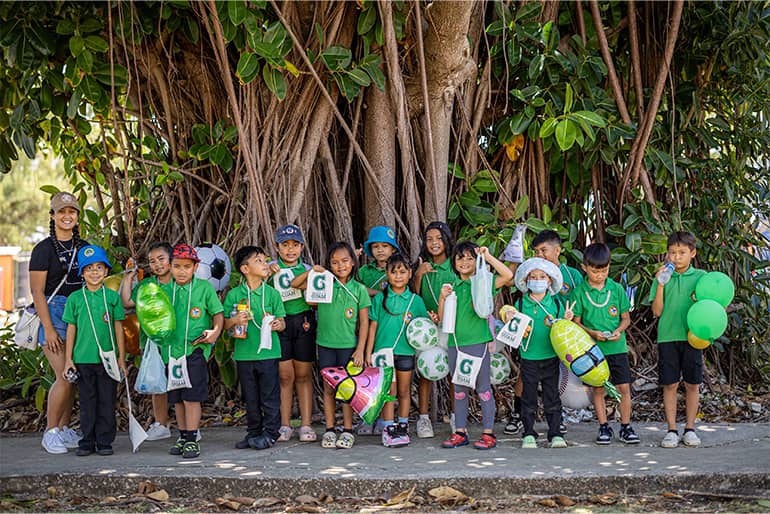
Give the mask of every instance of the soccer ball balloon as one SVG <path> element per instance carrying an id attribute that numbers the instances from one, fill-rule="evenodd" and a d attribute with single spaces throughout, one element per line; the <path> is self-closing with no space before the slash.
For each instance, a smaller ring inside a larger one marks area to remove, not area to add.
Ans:
<path id="1" fill-rule="evenodd" d="M 435 381 L 439 380 L 447 376 L 449 372 L 448 353 L 443 349 L 438 347 L 434 347 L 418 354 L 417 363 L 417 369 L 420 375 L 428 380 Z"/>
<path id="2" fill-rule="evenodd" d="M 420 317 L 412 320 L 407 327 L 406 332 L 406 337 L 409 344 L 418 352 L 425 351 L 437 346 L 438 342 L 438 329 L 434 323 L 428 318 Z"/>
<path id="3" fill-rule="evenodd" d="M 222 292 L 229 283 L 231 272 L 231 264 L 229 258 L 222 248 L 215 244 L 209 243 L 205 243 L 195 248 L 200 261 L 194 276 L 200 279 L 207 280 L 214 287 L 217 292 Z"/>
<path id="4" fill-rule="evenodd" d="M 572 409 L 584 409 L 592 404 L 592 394 L 589 387 L 584 384 L 581 380 L 564 366 L 561 362 L 559 368 L 560 373 L 559 382 L 559 392 L 561 400 L 563 406 Z"/>
<path id="5" fill-rule="evenodd" d="M 499 353 L 492 353 L 490 356 L 490 381 L 492 385 L 499 385 L 506 381 L 510 375 L 511 371 L 510 363 L 506 357 Z"/>

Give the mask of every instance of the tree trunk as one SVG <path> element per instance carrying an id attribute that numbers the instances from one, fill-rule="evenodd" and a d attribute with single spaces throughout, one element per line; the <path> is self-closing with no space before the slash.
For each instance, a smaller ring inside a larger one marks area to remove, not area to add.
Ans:
<path id="1" fill-rule="evenodd" d="M 396 155 L 394 115 L 386 92 L 380 91 L 374 86 L 367 88 L 366 96 L 364 122 L 364 149 L 374 172 L 383 188 L 381 193 L 370 180 L 366 178 L 365 185 L 364 203 L 365 209 L 365 224 L 367 228 L 381 224 L 394 226 L 395 216 L 391 208 L 395 199 Z M 386 202 L 384 197 L 390 198 L 391 202 Z"/>

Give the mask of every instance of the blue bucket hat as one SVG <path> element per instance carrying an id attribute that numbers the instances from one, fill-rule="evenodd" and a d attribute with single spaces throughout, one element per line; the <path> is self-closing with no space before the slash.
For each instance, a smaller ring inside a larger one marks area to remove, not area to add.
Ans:
<path id="1" fill-rule="evenodd" d="M 82 275 L 84 268 L 90 264 L 99 263 L 105 264 L 109 271 L 112 267 L 109 261 L 106 253 L 104 249 L 98 246 L 92 245 L 88 245 L 83 247 L 79 250 L 77 255 L 78 265 L 78 274 Z"/>
<path id="2" fill-rule="evenodd" d="M 396 241 L 395 231 L 391 228 L 386 226 L 375 226 L 370 229 L 368 237 L 363 246 L 365 254 L 370 257 L 373 257 L 371 250 L 371 244 L 376 243 L 387 243 L 394 247 L 399 254 L 401 250 Z"/>
<path id="3" fill-rule="evenodd" d="M 282 226 L 277 229 L 275 237 L 278 244 L 281 244 L 287 241 L 295 241 L 301 244 L 305 244 L 305 242 L 301 230 L 297 225 L 292 224 L 288 224 Z"/>

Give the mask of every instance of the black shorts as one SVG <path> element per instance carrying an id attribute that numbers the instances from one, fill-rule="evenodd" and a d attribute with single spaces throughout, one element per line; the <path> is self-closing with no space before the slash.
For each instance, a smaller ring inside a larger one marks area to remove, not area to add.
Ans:
<path id="1" fill-rule="evenodd" d="M 285 316 L 286 329 L 278 334 L 281 346 L 281 361 L 294 360 L 305 362 L 315 362 L 316 358 L 316 322 L 315 313 L 312 309 L 304 312 Z"/>
<path id="2" fill-rule="evenodd" d="M 630 365 L 627 352 L 620 354 L 606 355 L 605 358 L 609 366 L 610 372 L 610 382 L 615 385 L 632 383 Z"/>
<path id="3" fill-rule="evenodd" d="M 185 402 L 205 402 L 208 398 L 208 376 L 207 363 L 202 348 L 196 348 L 191 354 L 186 357 L 187 361 L 187 369 L 190 382 L 192 387 L 188 388 L 176 389 L 168 392 L 168 400 L 169 404 L 175 404 Z"/>
<path id="4" fill-rule="evenodd" d="M 397 371 L 407 372 L 408 371 L 413 371 L 415 367 L 415 357 L 406 355 L 394 355 L 394 366 Z"/>
<path id="5" fill-rule="evenodd" d="M 659 385 L 666 385 L 676 384 L 682 379 L 689 384 L 701 384 L 703 373 L 703 361 L 702 350 L 694 349 L 687 341 L 670 342 L 658 343 L 658 357 Z"/>
<path id="6" fill-rule="evenodd" d="M 317 348 L 318 352 L 318 360 L 319 368 L 322 369 L 329 367 L 344 367 L 350 360 L 356 348 L 347 348 L 341 349 L 324 347 L 319 345 Z"/>

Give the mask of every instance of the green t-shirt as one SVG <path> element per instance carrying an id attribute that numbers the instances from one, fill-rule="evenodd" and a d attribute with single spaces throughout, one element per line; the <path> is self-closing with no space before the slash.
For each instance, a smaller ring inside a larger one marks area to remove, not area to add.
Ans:
<path id="1" fill-rule="evenodd" d="M 381 291 L 388 287 L 388 283 L 385 268 L 377 268 L 376 263 L 368 263 L 360 268 L 357 274 L 357 280 L 368 288 Z"/>
<path id="2" fill-rule="evenodd" d="M 237 361 L 246 361 L 276 359 L 281 358 L 281 348 L 277 332 L 272 331 L 272 349 L 259 351 L 261 337 L 260 333 L 263 316 L 269 314 L 279 318 L 286 317 L 285 306 L 277 290 L 263 282 L 257 289 L 250 291 L 245 282 L 241 285 L 230 290 L 226 296 L 224 305 L 228 307 L 223 314 L 227 318 L 231 318 L 233 305 L 249 305 L 253 318 L 249 323 L 245 339 L 233 338 L 235 347 L 233 357 Z"/>
<path id="3" fill-rule="evenodd" d="M 74 292 L 68 297 L 62 317 L 63 321 L 76 327 L 76 338 L 73 353 L 73 363 L 78 364 L 99 364 L 101 361 L 97 344 L 101 347 L 102 351 L 109 351 L 113 350 L 118 354 L 117 343 L 115 339 L 114 321 L 119 321 L 125 318 L 121 298 L 116 292 L 103 286 L 95 292 L 89 291 L 85 286 L 80 290 Z"/>
<path id="4" fill-rule="evenodd" d="M 462 280 L 459 276 L 455 276 L 455 280 L 453 284 L 453 290 L 457 297 L 457 309 L 454 338 L 450 334 L 449 344 L 453 344 L 456 342 L 458 347 L 469 346 L 492 341 L 493 337 L 487 319 L 479 317 L 473 307 L 470 280 Z M 493 294 L 497 293 L 496 289 Z"/>
<path id="5" fill-rule="evenodd" d="M 690 308 L 695 302 L 695 288 L 698 281 L 707 272 L 691 266 L 683 273 L 674 272 L 670 280 L 664 287 L 664 303 L 663 310 L 658 323 L 658 343 L 678 341 L 687 341 L 688 326 L 687 321 L 687 314 Z M 654 300 L 658 284 L 657 280 L 653 280 L 649 296 L 650 303 Z"/>
<path id="6" fill-rule="evenodd" d="M 303 292 L 298 289 L 292 288 L 288 294 L 296 296 L 299 291 L 299 297 L 287 300 L 283 300 L 286 315 L 292 315 L 302 313 L 311 309 L 305 300 Z M 311 269 L 300 259 L 295 266 L 288 266 L 279 258 L 274 262 L 282 269 L 289 269 L 293 274 L 293 278 L 286 275 L 281 275 L 281 285 L 283 289 L 289 288 L 291 280 L 301 274 Z M 270 279 L 270 285 L 275 286 L 275 281 L 278 274 L 274 274 Z"/>
<path id="7" fill-rule="evenodd" d="M 442 264 L 436 264 L 430 261 L 434 271 L 423 276 L 420 284 L 420 294 L 428 311 L 438 312 L 438 300 L 443 284 L 449 283 L 450 284 L 454 283 L 457 277 L 451 265 L 451 259 L 447 258 Z"/>
<path id="8" fill-rule="evenodd" d="M 519 349 L 521 358 L 527 360 L 543 360 L 553 358 L 556 354 L 551 344 L 550 337 L 551 327 L 556 318 L 562 317 L 564 310 L 560 300 L 548 294 L 538 303 L 531 299 L 530 295 L 526 294 L 519 304 L 521 312 L 532 318 L 532 328 L 528 337 L 523 340 Z"/>
<path id="9" fill-rule="evenodd" d="M 607 278 L 605 285 L 600 291 L 585 281 L 573 291 L 573 299 L 576 303 L 573 309 L 574 316 L 581 318 L 582 324 L 588 328 L 599 331 L 614 331 L 620 325 L 621 315 L 630 310 L 630 303 L 623 287 L 612 279 Z M 628 352 L 625 330 L 617 341 L 596 341 L 604 355 L 624 354 Z"/>
<path id="10" fill-rule="evenodd" d="M 205 344 L 193 345 L 189 343 L 201 336 L 204 330 L 212 329 L 211 317 L 224 311 L 223 307 L 212 285 L 207 281 L 194 277 L 188 284 L 181 286 L 172 281 L 170 297 L 176 314 L 176 328 L 172 337 L 172 343 L 170 347 L 171 357 L 178 358 L 184 355 L 190 355 L 197 348 L 202 348 L 205 358 L 209 358 L 213 345 Z"/>
<path id="11" fill-rule="evenodd" d="M 338 280 L 334 280 L 332 302 L 327 304 L 318 304 L 317 318 L 317 333 L 316 340 L 318 345 L 329 348 L 342 349 L 353 348 L 357 345 L 356 334 L 356 326 L 360 309 L 371 307 L 371 299 L 365 286 L 354 280 L 350 280 L 343 286 Z"/>
<path id="12" fill-rule="evenodd" d="M 583 278 L 578 270 L 565 264 L 560 264 L 559 268 L 563 276 L 563 283 L 560 295 L 562 300 L 574 300 L 573 292 L 579 285 L 583 283 Z"/>
<path id="13" fill-rule="evenodd" d="M 384 293 L 380 293 L 373 298 L 369 314 L 370 320 L 377 322 L 377 329 L 374 342 L 374 351 L 386 348 L 393 348 L 395 355 L 404 355 L 411 356 L 415 354 L 414 350 L 408 343 L 406 337 L 406 328 L 412 319 L 420 317 L 429 317 L 421 297 L 412 292 L 407 288 L 402 294 L 396 294 L 388 287 L 387 307 L 390 312 L 386 312 L 383 305 Z"/>

